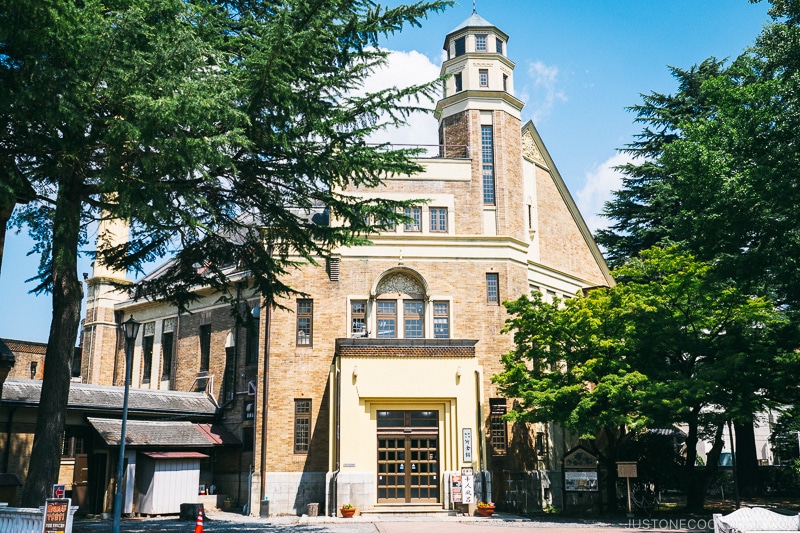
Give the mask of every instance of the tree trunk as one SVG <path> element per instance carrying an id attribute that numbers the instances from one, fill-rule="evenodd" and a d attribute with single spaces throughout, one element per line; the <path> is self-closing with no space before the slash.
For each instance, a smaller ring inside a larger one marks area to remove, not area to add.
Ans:
<path id="1" fill-rule="evenodd" d="M 734 423 L 735 433 L 735 446 L 737 474 L 737 479 L 740 496 L 749 497 L 760 496 L 762 492 L 760 483 L 757 454 L 754 431 L 754 424 L 751 422 L 747 424 Z"/>
<path id="2" fill-rule="evenodd" d="M 5 238 L 7 230 L 7 225 L 16 204 L 14 201 L 10 206 L 0 206 L 0 275 L 2 271 L 2 266 L 4 247 Z"/>
<path id="3" fill-rule="evenodd" d="M 64 179 L 58 193 L 53 223 L 52 292 L 53 314 L 45 357 L 45 370 L 28 473 L 24 484 L 21 505 L 25 507 L 39 507 L 50 494 L 52 487 L 58 480 L 62 444 L 71 376 L 71 365 L 78 334 L 82 296 L 82 286 L 77 274 L 77 259 L 80 224 L 81 205 L 78 181 L 71 183 Z"/>
<path id="4" fill-rule="evenodd" d="M 687 510 L 691 512 L 698 512 L 703 510 L 704 504 L 705 489 L 702 482 L 701 470 L 696 465 L 697 458 L 698 426 L 696 413 L 688 423 L 688 432 L 686 442 L 686 460 L 684 465 L 685 473 L 687 501 Z"/>

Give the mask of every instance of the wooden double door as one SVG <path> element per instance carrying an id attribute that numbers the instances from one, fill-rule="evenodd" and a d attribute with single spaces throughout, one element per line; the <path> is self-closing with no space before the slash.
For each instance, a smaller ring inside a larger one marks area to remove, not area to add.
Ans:
<path id="1" fill-rule="evenodd" d="M 377 470 L 378 474 L 378 503 L 435 503 L 439 501 L 440 484 L 439 459 L 439 442 L 438 427 L 414 425 L 401 428 L 396 426 L 381 428 L 380 423 L 377 442 L 378 460 Z M 403 416 L 404 420 L 414 420 L 419 421 L 419 417 Z M 403 413 L 431 413 L 411 411 Z M 400 419 L 395 417 L 394 424 Z"/>

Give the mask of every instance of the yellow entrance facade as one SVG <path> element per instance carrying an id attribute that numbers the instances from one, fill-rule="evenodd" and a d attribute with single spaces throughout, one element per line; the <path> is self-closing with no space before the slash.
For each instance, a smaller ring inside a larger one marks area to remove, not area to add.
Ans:
<path id="1" fill-rule="evenodd" d="M 482 443 L 484 430 L 480 423 L 482 372 L 473 354 L 474 341 L 439 343 L 429 340 L 387 344 L 378 340 L 340 339 L 331 373 L 331 387 L 335 404 L 331 412 L 331 501 L 338 505 L 349 503 L 365 510 L 383 505 L 414 504 L 438 505 L 449 509 L 449 474 L 467 468 L 482 471 L 485 461 Z"/>

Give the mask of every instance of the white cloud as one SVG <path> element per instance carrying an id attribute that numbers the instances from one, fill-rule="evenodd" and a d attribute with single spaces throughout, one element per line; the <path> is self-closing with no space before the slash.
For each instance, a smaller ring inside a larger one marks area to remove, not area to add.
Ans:
<path id="1" fill-rule="evenodd" d="M 583 186 L 575 195 L 575 201 L 589 228 L 593 234 L 599 229 L 607 227 L 611 221 L 605 217 L 599 216 L 606 202 L 612 198 L 612 192 L 621 188 L 622 174 L 612 168 L 632 161 L 630 154 L 618 153 L 607 160 L 597 165 L 591 170 L 585 173 L 585 181 Z"/>
<path id="2" fill-rule="evenodd" d="M 416 51 L 405 52 L 393 51 L 389 55 L 387 65 L 374 73 L 365 83 L 364 90 L 369 91 L 375 91 L 394 86 L 402 88 L 413 85 L 426 83 L 436 79 L 440 72 L 440 67 L 431 62 L 427 57 Z M 438 144 L 438 123 L 431 113 L 416 113 L 407 118 L 408 125 L 400 128 L 387 130 L 375 134 L 369 139 L 373 142 L 390 142 L 397 145 L 407 144 L 416 145 L 433 145 Z M 420 100 L 420 104 L 431 109 L 435 106 L 435 102 Z"/>
<path id="3" fill-rule="evenodd" d="M 530 79 L 533 86 L 532 95 L 526 100 L 533 106 L 532 113 L 532 119 L 535 122 L 547 115 L 557 102 L 566 102 L 568 99 L 565 93 L 558 88 L 559 79 L 559 70 L 557 66 L 549 66 L 540 61 L 535 61 L 528 64 L 527 74 Z M 526 87 L 522 90 L 526 95 L 529 92 Z"/>

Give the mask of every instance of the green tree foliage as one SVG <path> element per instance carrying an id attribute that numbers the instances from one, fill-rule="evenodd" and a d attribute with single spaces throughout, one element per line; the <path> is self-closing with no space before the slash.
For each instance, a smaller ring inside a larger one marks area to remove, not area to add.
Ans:
<path id="1" fill-rule="evenodd" d="M 782 464 L 791 464 L 796 472 L 800 474 L 800 407 L 794 405 L 780 412 L 770 437 L 770 441 L 773 446 L 773 450 Z"/>
<path id="2" fill-rule="evenodd" d="M 797 0 L 773 0 L 770 12 L 774 22 L 766 26 L 753 45 L 729 64 L 711 58 L 688 70 L 671 69 L 679 84 L 675 95 L 653 93 L 643 96 L 643 103 L 631 108 L 645 128 L 625 151 L 635 157 L 632 163 L 622 166 L 623 187 L 606 206 L 604 214 L 614 221 L 608 229 L 598 232 L 597 241 L 606 248 L 610 262 L 617 266 L 649 246 L 676 243 L 702 260 L 715 262 L 714 274 L 722 279 L 733 279 L 748 292 L 767 296 L 796 313 L 800 310 L 800 216 L 796 207 L 800 202 L 800 190 L 796 184 L 800 169 L 800 156 L 795 139 L 800 138 L 798 79 L 800 72 L 800 29 L 798 15 L 800 4 Z M 737 444 L 741 492 L 758 492 L 757 461 L 751 419 L 737 422 Z M 790 371 L 782 390 L 796 392 L 796 367 Z"/>
<path id="3" fill-rule="evenodd" d="M 130 241 L 122 246 L 101 243 L 98 259 L 122 269 L 138 269 L 143 263 L 174 252 L 174 260 L 159 278 L 142 284 L 138 296 L 165 297 L 184 308 L 198 286 L 212 286 L 225 293 L 229 286 L 227 265 L 239 265 L 269 302 L 292 291 L 280 276 L 299 261 L 313 261 L 336 245 L 363 241 L 373 228 L 370 220 L 395 220 L 404 203 L 358 199 L 341 193 L 344 189 L 375 186 L 387 174 L 419 171 L 410 151 L 369 145 L 366 138 L 374 131 L 400 123 L 432 97 L 434 85 L 389 89 L 365 95 L 361 89 L 364 79 L 387 58 L 378 41 L 450 3 L 445 0 L 430 0 L 386 9 L 368 0 L 268 0 L 263 2 L 188 0 L 58 0 L 46 1 L 6 0 L 0 13 L 0 167 L 4 208 L 35 190 L 37 200 L 16 211 L 12 223 L 29 228 L 41 258 L 35 291 L 52 292 L 54 312 L 47 352 L 42 398 L 22 505 L 39 506 L 57 476 L 70 373 L 70 363 L 80 319 L 81 286 L 77 271 L 78 251 L 99 219 L 122 219 L 131 225 Z M 309 209 L 324 205 L 330 224 L 307 220 Z"/>
<path id="4" fill-rule="evenodd" d="M 721 451 L 721 431 L 726 420 L 740 420 L 769 404 L 769 390 L 774 381 L 774 361 L 779 355 L 790 365 L 797 363 L 797 356 L 783 347 L 791 327 L 785 315 L 766 298 L 753 296 L 731 283 L 721 283 L 710 265 L 672 247 L 647 249 L 612 272 L 619 283 L 564 302 L 545 303 L 537 294 L 506 304 L 511 315 L 507 328 L 514 332 L 517 348 L 504 357 L 505 371 L 494 377 L 506 395 L 521 398 L 520 411 L 512 413 L 510 418 L 528 421 L 555 420 L 583 438 L 590 438 L 612 467 L 617 449 L 633 435 L 647 428 L 668 428 L 680 423 L 687 428 L 685 465 L 690 508 L 701 508 L 709 471 L 696 468 L 696 443 L 702 435 L 714 442 L 716 455 Z"/>
<path id="5" fill-rule="evenodd" d="M 522 422 L 557 422 L 586 441 L 599 457 L 609 475 L 606 486 L 610 502 L 616 502 L 615 492 L 617 449 L 648 424 L 648 420 L 640 407 L 647 378 L 631 366 L 625 356 L 625 325 L 620 311 L 626 307 L 618 298 L 619 292 L 597 289 L 583 297 L 545 302 L 538 292 L 504 304 L 511 315 L 504 331 L 513 331 L 516 349 L 502 357 L 505 370 L 492 378 L 507 397 L 519 398 L 519 408 L 511 411 L 509 419 Z"/>
<path id="6" fill-rule="evenodd" d="M 800 270 L 796 265 L 800 252 L 800 191 L 795 183 L 800 172 L 800 153 L 795 140 L 800 137 L 798 78 L 800 72 L 800 28 L 796 14 L 800 9 L 798 0 L 772 1 L 773 23 L 766 26 L 754 45 L 729 64 L 711 58 L 688 70 L 672 68 L 679 89 L 672 95 L 653 93 L 643 96 L 643 103 L 630 108 L 645 128 L 624 151 L 634 156 L 634 162 L 621 167 L 623 186 L 606 206 L 604 214 L 612 220 L 610 228 L 598 232 L 597 241 L 606 248 L 611 264 L 619 265 L 642 250 L 658 244 L 678 243 L 703 261 L 715 261 L 717 273 L 746 285 L 752 291 L 796 307 L 800 300 Z"/>

